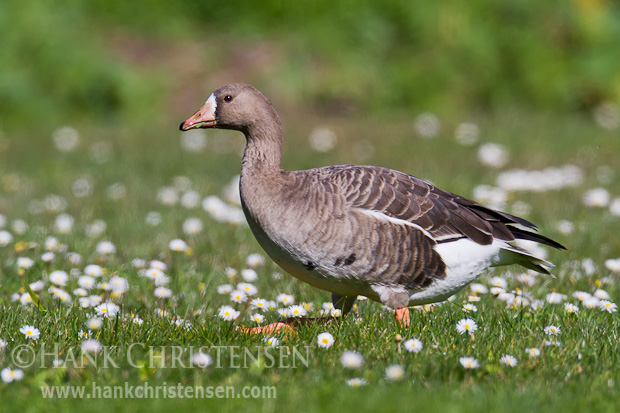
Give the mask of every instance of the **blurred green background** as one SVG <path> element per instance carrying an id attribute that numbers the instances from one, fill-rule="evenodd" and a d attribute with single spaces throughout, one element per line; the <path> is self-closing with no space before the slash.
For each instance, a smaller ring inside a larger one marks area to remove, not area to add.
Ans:
<path id="1" fill-rule="evenodd" d="M 0 4 L 0 129 L 51 127 L 69 122 L 167 122 L 188 115 L 212 90 L 228 82 L 241 81 L 252 83 L 276 101 L 336 115 L 432 111 L 443 113 L 462 113 L 518 107 L 546 111 L 585 111 L 605 102 L 620 102 L 620 5 L 610 0 L 538 1 L 473 0 L 461 1 L 304 1 L 263 0 L 259 2 L 178 0 L 173 2 L 92 0 L 77 1 L 3 0 Z"/>

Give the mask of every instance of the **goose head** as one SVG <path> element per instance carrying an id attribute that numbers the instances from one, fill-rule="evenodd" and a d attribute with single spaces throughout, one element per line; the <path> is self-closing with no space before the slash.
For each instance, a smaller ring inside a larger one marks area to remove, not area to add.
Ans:
<path id="1" fill-rule="evenodd" d="M 180 125 L 180 130 L 184 131 L 203 128 L 216 128 L 237 130 L 246 133 L 256 124 L 274 119 L 279 123 L 277 114 L 268 99 L 259 91 L 250 85 L 242 83 L 234 83 L 222 87 L 213 92 L 199 110 Z"/>

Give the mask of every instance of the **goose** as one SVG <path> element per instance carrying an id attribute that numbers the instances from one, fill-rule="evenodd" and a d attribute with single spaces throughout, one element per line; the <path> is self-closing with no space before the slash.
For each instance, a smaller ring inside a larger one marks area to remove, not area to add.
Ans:
<path id="1" fill-rule="evenodd" d="M 428 304 L 445 300 L 472 282 L 488 268 L 514 264 L 545 274 L 552 264 L 511 243 L 517 239 L 533 241 L 559 249 L 567 249 L 557 242 L 535 232 L 537 227 L 525 219 L 492 209 L 468 199 L 440 189 L 423 180 L 399 171 L 376 166 L 336 165 L 307 170 L 289 171 L 282 168 L 281 159 L 283 140 L 279 116 L 269 100 L 259 91 L 247 83 L 233 83 L 215 90 L 200 109 L 179 126 L 182 131 L 203 128 L 220 128 L 242 132 L 246 139 L 239 185 L 242 208 L 250 228 L 261 247 L 284 270 L 296 278 L 317 288 L 331 292 L 333 305 L 344 315 L 350 311 L 358 295 L 365 296 L 395 310 L 396 321 L 405 326 L 410 326 L 409 306 Z M 271 332 L 283 329 L 293 329 L 300 319 L 290 319 L 249 330 L 253 332 Z"/>

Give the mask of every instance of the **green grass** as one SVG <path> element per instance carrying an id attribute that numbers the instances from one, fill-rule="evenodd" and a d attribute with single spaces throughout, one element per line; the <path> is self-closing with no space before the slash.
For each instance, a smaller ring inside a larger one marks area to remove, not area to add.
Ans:
<path id="1" fill-rule="evenodd" d="M 94 262 L 107 269 L 106 279 L 115 274 L 128 279 L 130 291 L 112 300 L 123 307 L 125 315 L 107 321 L 92 336 L 103 344 L 118 367 L 109 368 L 88 362 L 82 367 L 49 368 L 51 356 L 43 364 L 24 368 L 24 380 L 0 385 L 2 404 L 15 411 L 74 410 L 83 404 L 95 412 L 119 408 L 141 411 L 186 407 L 209 407 L 228 412 L 253 406 L 262 411 L 278 411 L 291 406 L 300 411 L 327 411 L 343 404 L 362 411 L 410 409 L 437 411 L 525 410 L 617 411 L 619 385 L 618 314 L 582 308 L 578 314 L 567 314 L 561 305 L 545 305 L 542 310 L 510 309 L 489 294 L 482 296 L 476 313 L 467 315 L 459 308 L 469 291 L 460 292 L 453 301 L 427 311 L 412 310 L 412 328 L 399 327 L 390 313 L 371 301 L 359 301 L 354 314 L 330 324 L 301 326 L 295 335 L 279 335 L 281 349 L 308 350 L 308 367 L 274 368 L 250 364 L 245 368 L 234 368 L 230 355 L 222 358 L 222 368 L 148 368 L 149 346 L 168 351 L 177 345 L 186 352 L 180 359 L 187 364 L 190 349 L 205 346 L 235 346 L 266 349 L 262 338 L 239 333 L 235 325 L 253 325 L 250 320 L 224 321 L 216 316 L 219 306 L 233 303 L 215 291 L 218 285 L 242 280 L 225 276 L 225 267 L 243 270 L 248 254 L 262 252 L 247 227 L 217 222 L 201 209 L 161 205 L 157 200 L 158 188 L 173 185 L 175 176 L 186 176 L 201 196 L 218 195 L 240 169 L 241 134 L 211 130 L 205 153 L 187 153 L 180 148 L 177 122 L 163 120 L 151 127 L 126 129 L 77 124 L 81 140 L 76 150 L 65 154 L 54 149 L 50 129 L 9 132 L 0 155 L 0 209 L 15 240 L 0 250 L 0 338 L 10 342 L 0 357 L 0 368 L 17 366 L 11 355 L 19 346 L 48 351 L 56 342 L 63 360 L 83 341 L 78 335 L 94 312 L 76 305 L 68 306 L 52 299 L 46 288 L 39 295 L 45 311 L 11 302 L 11 295 L 52 270 L 73 268 L 59 251 L 52 265 L 41 261 L 46 236 L 55 236 L 69 250 L 83 255 L 79 270 Z M 473 120 L 481 127 L 481 140 L 502 143 L 512 154 L 507 168 L 539 169 L 571 163 L 583 168 L 585 180 L 579 187 L 542 193 L 517 193 L 510 196 L 508 208 L 518 199 L 531 204 L 529 218 L 540 226 L 541 231 L 569 247 L 567 252 L 550 251 L 557 278 L 539 276 L 533 288 L 520 285 L 510 277 L 522 269 L 505 267 L 488 275 L 505 275 L 509 290 L 520 288 L 541 299 L 554 290 L 569 295 L 576 290 L 594 292 L 600 284 L 616 302 L 620 294 L 618 285 L 603 281 L 611 275 L 602 262 L 619 255 L 618 221 L 604 209 L 583 207 L 580 196 L 586 189 L 603 185 L 616 197 L 620 191 L 617 177 L 604 185 L 597 180 L 597 168 L 606 164 L 617 174 L 618 138 L 600 129 L 588 118 L 509 110 L 494 116 L 443 119 L 443 132 L 433 140 L 415 138 L 409 118 L 343 118 L 295 117 L 285 109 L 281 115 L 286 133 L 284 165 L 291 170 L 338 163 L 360 163 L 354 144 L 365 139 L 376 149 L 366 162 L 395 168 L 433 181 L 438 186 L 470 197 L 476 184 L 494 185 L 497 172 L 481 166 L 476 159 L 477 146 L 460 146 L 453 141 L 452 130 L 460 122 Z M 276 386 L 277 399 L 88 399 L 42 399 L 40 385 L 102 385 L 172 385 Z M 276 281 L 271 274 L 279 269 L 268 260 L 258 268 L 258 296 L 272 300 L 281 292 L 293 294 L 298 302 L 312 302 L 318 309 L 330 294 L 311 288 L 285 274 Z M 140 276 L 131 263 L 132 258 L 159 259 L 167 263 L 173 299 L 154 298 L 152 281 Z M 63 235 L 53 228 L 58 211 L 32 213 L 33 200 L 44 200 L 53 193 L 66 199 L 65 212 L 76 218 L 72 232 Z M 334 150 L 327 153 L 312 153 L 306 137 L 315 125 L 328 125 L 340 138 Z M 338 359 L 345 350 L 357 350 L 366 360 L 359 370 L 344 369 Z M 93 143 L 106 141 L 112 146 L 110 161 L 97 164 L 90 155 Z M 84 176 L 93 183 L 92 195 L 77 199 L 72 193 L 73 181 Z M 200 217 L 206 226 L 202 233 L 187 237 L 181 230 L 185 218 Z M 418 354 L 407 353 L 394 337 L 421 339 L 425 348 Z M 473 335 L 460 335 L 454 326 L 464 317 L 475 318 L 479 328 Z M 545 346 L 544 326 L 561 326 L 560 346 Z M 84 235 L 84 228 L 98 218 L 108 223 L 105 232 L 94 239 Z M 393 383 L 385 378 L 385 368 L 396 363 L 406 368 L 404 380 Z M 168 242 L 176 237 L 187 241 L 192 251 L 186 254 L 170 252 Z M 114 242 L 117 252 L 111 256 L 99 256 L 94 247 L 103 239 Z M 27 323 L 41 329 L 40 339 L 30 343 L 18 330 Z M 119 181 L 125 185 L 126 195 L 117 201 L 106 196 L 107 187 Z M 329 349 L 318 348 L 316 336 L 325 330 L 333 335 L 336 343 Z M 562 218 L 574 222 L 576 230 L 571 236 L 560 234 L 554 226 Z M 36 265 L 20 275 L 14 260 L 20 256 L 32 257 Z M 466 370 L 458 363 L 461 356 L 473 356 L 481 363 L 478 369 Z M 598 269 L 589 277 L 574 261 L 591 258 Z M 520 362 L 514 369 L 499 364 L 502 354 L 513 354 Z M 153 228 L 144 221 L 149 210 L 161 213 L 161 224 Z M 24 219 L 30 228 L 20 236 L 10 228 L 13 220 Z M 345 382 L 352 377 L 365 378 L 367 386 L 351 389 Z M 178 327 L 169 321 L 176 316 L 189 321 L 191 328 Z M 541 357 L 528 359 L 525 348 L 540 347 Z M 131 364 L 126 356 L 132 343 L 143 343 L 145 350 L 134 347 Z M 71 293 L 78 285 L 73 275 L 64 289 Z M 132 312 L 145 320 L 141 326 L 131 323 Z M 170 312 L 169 318 L 155 315 L 156 307 Z M 279 317 L 271 311 L 266 320 L 275 321 Z M 93 290 L 110 300 L 110 292 Z"/>

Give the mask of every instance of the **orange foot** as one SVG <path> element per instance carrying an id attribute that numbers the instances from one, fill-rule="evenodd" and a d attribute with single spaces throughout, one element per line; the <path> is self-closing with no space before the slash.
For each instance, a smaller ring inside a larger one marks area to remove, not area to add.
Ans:
<path id="1" fill-rule="evenodd" d="M 403 307 L 395 310 L 395 319 L 402 325 L 406 327 L 410 327 L 410 317 L 408 307 Z"/>
<path id="2" fill-rule="evenodd" d="M 294 333 L 297 326 L 314 322 L 327 323 L 334 319 L 331 317 L 309 318 L 303 317 L 291 317 L 279 322 L 268 324 L 268 325 L 250 328 L 240 327 L 236 328 L 243 333 L 250 334 L 271 334 L 279 332 Z"/>
<path id="3" fill-rule="evenodd" d="M 293 333 L 296 329 L 291 325 L 284 322 L 276 322 L 264 326 L 254 327 L 253 328 L 237 327 L 237 329 L 243 333 L 248 334 L 271 334 L 279 332 Z"/>

